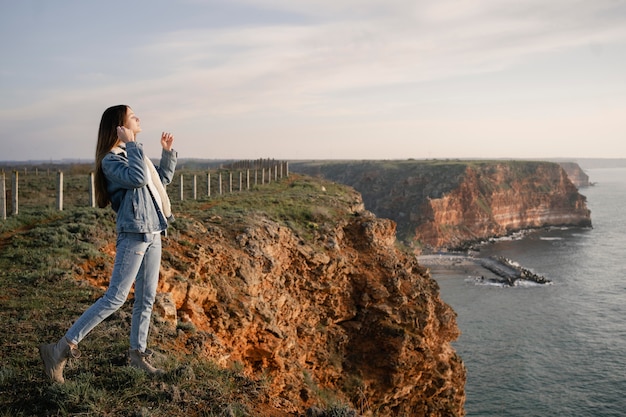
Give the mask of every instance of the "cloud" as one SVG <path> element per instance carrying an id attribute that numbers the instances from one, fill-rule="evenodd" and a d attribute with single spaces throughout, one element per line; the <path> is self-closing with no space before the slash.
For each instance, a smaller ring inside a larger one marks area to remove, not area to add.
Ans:
<path id="1" fill-rule="evenodd" d="M 545 16 L 540 12 L 547 9 L 542 3 L 526 2 L 524 7 L 516 6 L 506 9 L 495 1 L 431 2 L 417 9 L 414 2 L 395 1 L 381 14 L 381 1 L 360 2 L 359 14 L 342 19 L 335 14 L 349 11 L 350 2 L 292 2 L 269 0 L 254 3 L 313 15 L 320 20 L 302 25 L 257 25 L 248 27 L 184 30 L 166 34 L 145 50 L 148 62 L 156 56 L 166 56 L 172 74 L 159 79 L 167 91 L 182 91 L 197 98 L 194 102 L 219 114 L 239 114 L 268 109 L 299 111 L 334 111 L 328 104 L 334 96 L 362 89 L 370 89 L 393 85 L 412 84 L 479 73 L 500 71 L 539 55 L 596 44 L 626 40 L 626 28 L 616 20 L 610 24 L 601 24 L 593 17 L 607 12 L 607 4 L 583 2 L 576 8 L 567 6 L 567 1 L 550 5 Z"/>
<path id="2" fill-rule="evenodd" d="M 91 134 L 102 110 L 111 104 L 130 103 L 145 121 L 151 120 L 192 137 L 203 138 L 218 133 L 228 138 L 264 128 L 270 136 L 280 134 L 291 135 L 323 123 L 354 135 L 361 126 L 404 126 L 412 132 L 425 132 L 434 136 L 442 120 L 432 121 L 432 110 L 421 107 L 422 103 L 439 103 L 436 107 L 458 117 L 459 100 L 449 86 L 459 87 L 458 95 L 476 94 L 480 86 L 495 96 L 500 92 L 484 75 L 497 75 L 573 50 L 594 56 L 626 42 L 625 2 L 605 0 L 573 2 L 569 0 L 506 2 L 491 0 L 445 0 L 418 2 L 405 0 L 345 0 L 341 1 L 239 0 L 227 3 L 239 9 L 252 8 L 263 11 L 258 19 L 238 20 L 234 10 L 220 25 L 190 25 L 181 2 L 210 14 L 212 3 L 188 0 L 160 7 L 172 7 L 167 25 L 153 27 L 143 23 L 140 35 L 128 27 L 128 42 L 114 37 L 114 44 L 106 46 L 101 35 L 96 41 L 97 48 L 88 47 L 94 38 L 76 38 L 75 50 L 50 51 L 57 59 L 44 60 L 51 68 L 28 68 L 29 74 L 45 73 L 45 83 L 32 90 L 26 85 L 3 85 L 5 99 L 0 98 L 0 122 L 3 126 L 2 142 L 10 135 L 41 135 L 44 131 L 55 137 L 69 134 L 78 143 L 80 131 Z M 0 67 L 0 73 L 17 79 L 20 67 L 18 63 Z M 465 127 L 479 130 L 489 123 L 486 115 L 485 122 L 468 123 Z M 555 91 L 540 84 L 533 90 L 548 93 Z M 474 80 L 479 78 L 482 85 L 463 90 Z M 425 125 L 410 121 L 415 118 L 423 118 Z M 511 94 L 514 87 L 502 89 Z"/>

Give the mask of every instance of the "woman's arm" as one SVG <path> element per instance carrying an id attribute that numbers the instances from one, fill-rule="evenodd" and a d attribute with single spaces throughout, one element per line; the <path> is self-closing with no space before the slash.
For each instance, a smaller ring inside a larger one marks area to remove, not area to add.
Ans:
<path id="1" fill-rule="evenodd" d="M 163 132 L 161 138 L 161 145 L 163 149 L 162 151 L 161 160 L 158 167 L 156 167 L 158 173 L 163 184 L 166 185 L 170 184 L 173 178 L 177 161 L 177 152 L 173 148 L 174 136 L 168 132 Z"/>
<path id="2" fill-rule="evenodd" d="M 126 157 L 122 154 L 108 153 L 102 161 L 102 166 L 104 174 L 108 181 L 119 187 L 128 189 L 137 188 L 147 185 L 148 179 L 148 174 L 146 165 L 144 159 L 144 153 L 142 144 L 132 141 L 126 142 Z"/>

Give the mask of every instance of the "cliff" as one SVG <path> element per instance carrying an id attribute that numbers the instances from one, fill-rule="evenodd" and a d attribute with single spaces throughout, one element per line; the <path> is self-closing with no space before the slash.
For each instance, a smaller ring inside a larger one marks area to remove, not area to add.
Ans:
<path id="1" fill-rule="evenodd" d="M 331 396 L 341 403 L 348 404 L 363 416 L 462 416 L 465 397 L 465 367 L 450 344 L 459 334 L 454 311 L 440 299 L 438 285 L 410 254 L 396 248 L 395 222 L 379 218 L 364 209 L 360 194 L 347 187 L 294 174 L 287 180 L 251 193 L 227 196 L 211 201 L 188 203 L 177 209 L 177 219 L 164 246 L 157 315 L 172 326 L 172 336 L 164 350 L 180 350 L 213 359 L 221 366 L 239 365 L 248 375 L 267 381 L 271 395 L 264 406 L 258 405 L 256 416 L 303 415 L 307 408 L 323 403 Z M 82 265 L 93 284 L 105 286 L 109 275 L 100 265 Z"/>
<path id="2" fill-rule="evenodd" d="M 420 249 L 459 248 L 472 242 L 508 234 L 522 229 L 552 226 L 591 226 L 590 212 L 586 206 L 586 200 L 571 182 L 566 173 L 557 163 L 524 161 L 410 161 L 361 161 L 291 163 L 292 170 L 317 175 L 352 186 L 362 193 L 366 207 L 378 216 L 396 220 L 398 227 L 398 236 Z"/>
<path id="3" fill-rule="evenodd" d="M 559 164 L 566 172 L 569 178 L 575 186 L 579 188 L 583 187 L 587 187 L 592 185 L 589 180 L 589 176 L 585 173 L 578 163 L 572 162 L 559 162 Z"/>

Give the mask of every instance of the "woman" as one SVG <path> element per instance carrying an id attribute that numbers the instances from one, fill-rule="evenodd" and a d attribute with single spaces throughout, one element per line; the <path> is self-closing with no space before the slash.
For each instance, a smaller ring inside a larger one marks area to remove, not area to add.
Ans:
<path id="1" fill-rule="evenodd" d="M 146 360 L 152 353 L 146 348 L 152 309 L 157 289 L 161 256 L 161 233 L 166 230 L 168 222 L 172 218 L 170 203 L 164 187 L 172 181 L 178 155 L 172 148 L 174 137 L 169 133 L 162 133 L 161 144 L 163 149 L 159 167 L 155 167 L 145 155 L 141 143 L 136 142 L 136 136 L 141 130 L 140 121 L 129 106 L 119 105 L 108 108 L 103 114 L 100 123 L 96 153 L 95 195 L 98 206 L 104 208 L 110 203 L 117 215 L 116 224 L 117 238 L 115 262 L 109 286 L 104 295 L 85 311 L 57 343 L 40 345 L 40 354 L 46 373 L 53 381 L 64 383 L 63 369 L 69 357 L 79 358 L 78 343 L 97 325 L 121 307 L 127 298 L 133 283 L 135 287 L 130 336 L 130 365 L 152 374 L 163 372 L 150 365 Z"/>

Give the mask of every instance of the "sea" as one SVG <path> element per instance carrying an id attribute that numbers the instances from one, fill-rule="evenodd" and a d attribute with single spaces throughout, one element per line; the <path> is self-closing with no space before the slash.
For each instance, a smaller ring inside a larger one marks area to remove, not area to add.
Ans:
<path id="1" fill-rule="evenodd" d="M 593 417 L 626 416 L 626 168 L 599 168 L 585 170 L 595 185 L 578 190 L 587 197 L 593 228 L 554 228 L 530 232 L 490 243 L 480 247 L 479 256 L 501 255 L 552 281 L 549 285 L 528 284 L 509 287 L 476 280 L 475 271 L 437 269 L 430 272 L 440 287 L 441 296 L 456 312 L 461 335 L 453 345 L 465 364 L 467 371 L 465 411 L 467 416 L 552 416 Z"/>

